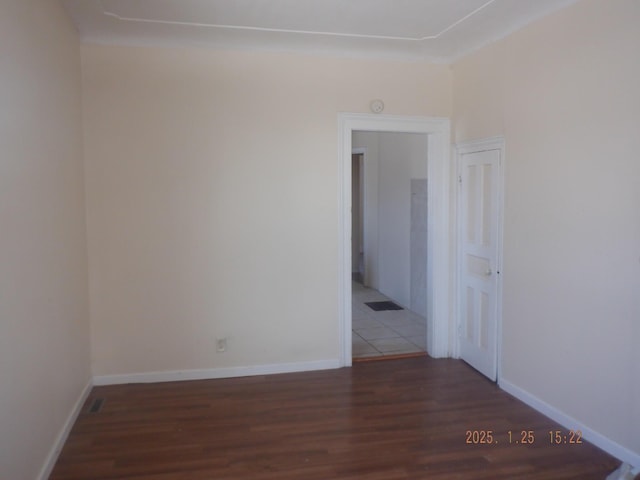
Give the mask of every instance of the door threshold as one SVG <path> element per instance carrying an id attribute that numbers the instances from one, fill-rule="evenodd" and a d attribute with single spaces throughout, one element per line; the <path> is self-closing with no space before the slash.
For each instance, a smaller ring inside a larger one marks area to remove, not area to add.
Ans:
<path id="1" fill-rule="evenodd" d="M 380 361 L 393 360 L 410 358 L 423 357 L 429 356 L 426 352 L 414 352 L 410 353 L 405 353 L 384 355 L 367 357 L 355 357 L 352 359 L 352 363 L 360 363 Z"/>

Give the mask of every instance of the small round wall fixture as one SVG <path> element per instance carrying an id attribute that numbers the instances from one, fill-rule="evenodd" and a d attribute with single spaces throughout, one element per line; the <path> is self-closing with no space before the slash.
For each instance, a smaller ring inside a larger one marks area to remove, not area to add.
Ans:
<path id="1" fill-rule="evenodd" d="M 370 110 L 374 113 L 379 114 L 380 112 L 381 114 L 384 109 L 384 105 L 383 101 L 379 99 L 375 99 L 370 102 Z"/>

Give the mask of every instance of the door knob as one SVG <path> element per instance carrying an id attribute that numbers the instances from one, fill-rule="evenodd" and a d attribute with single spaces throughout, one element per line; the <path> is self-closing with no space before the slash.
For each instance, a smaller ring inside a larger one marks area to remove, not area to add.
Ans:
<path id="1" fill-rule="evenodd" d="M 492 275 L 493 272 L 492 272 L 491 268 L 487 268 L 486 272 L 485 270 L 485 275 L 488 276 Z"/>

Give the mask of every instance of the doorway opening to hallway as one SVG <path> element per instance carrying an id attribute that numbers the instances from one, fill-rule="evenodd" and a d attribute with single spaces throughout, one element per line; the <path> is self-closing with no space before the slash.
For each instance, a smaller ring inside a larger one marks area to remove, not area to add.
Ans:
<path id="1" fill-rule="evenodd" d="M 370 134 L 377 132 L 425 135 L 426 153 L 422 158 L 426 165 L 427 193 L 426 289 L 425 307 L 426 311 L 426 352 L 433 358 L 449 357 L 452 352 L 453 324 L 450 306 L 454 305 L 451 288 L 454 272 L 450 250 L 451 241 L 450 198 L 450 122 L 448 118 L 351 113 L 338 113 L 338 133 L 340 180 L 339 189 L 339 260 L 338 269 L 339 331 L 338 340 L 341 366 L 352 366 L 353 309 L 352 298 L 353 277 L 352 272 L 352 158 L 354 133 L 363 132 Z M 400 265 L 413 264 L 404 256 L 387 256 L 372 265 L 367 259 L 368 246 L 373 241 L 379 247 L 395 235 L 407 231 L 391 227 L 396 217 L 383 220 L 381 211 L 371 215 L 365 205 L 364 260 L 364 286 L 374 288 L 401 306 L 416 311 L 410 304 L 411 297 L 407 300 L 406 280 L 398 279 L 378 285 L 370 285 L 371 278 L 381 278 L 381 272 L 386 268 L 396 268 Z M 367 235 L 367 217 L 385 227 L 376 229 L 377 235 Z M 364 200 L 378 193 L 378 189 L 367 189 L 365 181 Z M 386 287 L 393 289 L 403 287 L 404 300 Z M 374 145 L 366 148 L 365 158 L 375 149 Z M 363 176 L 368 177 L 372 170 L 365 167 Z"/>
<path id="2" fill-rule="evenodd" d="M 427 314 L 427 165 L 428 135 L 417 133 L 354 131 L 352 137 L 351 180 L 351 259 L 352 281 L 351 296 L 352 318 L 352 356 L 354 361 L 374 360 L 426 354 L 427 338 L 426 318 Z"/>

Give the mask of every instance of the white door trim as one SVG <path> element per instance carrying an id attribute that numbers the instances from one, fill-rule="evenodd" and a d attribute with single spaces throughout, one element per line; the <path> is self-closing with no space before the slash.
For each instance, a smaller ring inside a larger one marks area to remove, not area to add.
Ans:
<path id="1" fill-rule="evenodd" d="M 490 150 L 500 150 L 500 161 L 498 183 L 498 194 L 497 217 L 498 226 L 497 241 L 497 282 L 496 300 L 497 306 L 496 311 L 497 319 L 496 338 L 497 356 L 497 381 L 500 382 L 502 367 L 501 357 L 502 349 L 502 315 L 503 281 L 503 240 L 504 218 L 504 197 L 505 147 L 505 140 L 503 136 L 496 136 L 483 139 L 462 142 L 455 144 L 456 166 L 456 178 L 459 179 L 462 173 L 461 168 L 462 155 Z M 462 217 L 460 209 L 462 208 L 460 183 L 456 181 L 456 245 L 456 303 L 458 307 L 461 298 L 462 258 L 461 226 L 460 222 Z M 459 308 L 456 308 L 456 331 L 454 345 L 454 358 L 460 358 L 459 326 L 461 321 Z"/>
<path id="2" fill-rule="evenodd" d="M 428 230 L 427 277 L 427 352 L 434 358 L 451 356 L 450 327 L 453 321 L 450 314 L 451 292 L 449 287 L 451 278 L 450 245 L 450 122 L 449 118 L 340 113 L 338 117 L 340 183 L 339 188 L 339 277 L 338 281 L 340 362 L 342 366 L 350 366 L 352 362 L 351 339 L 352 318 L 351 303 L 351 172 L 352 132 L 357 131 L 368 131 L 428 134 Z"/>

